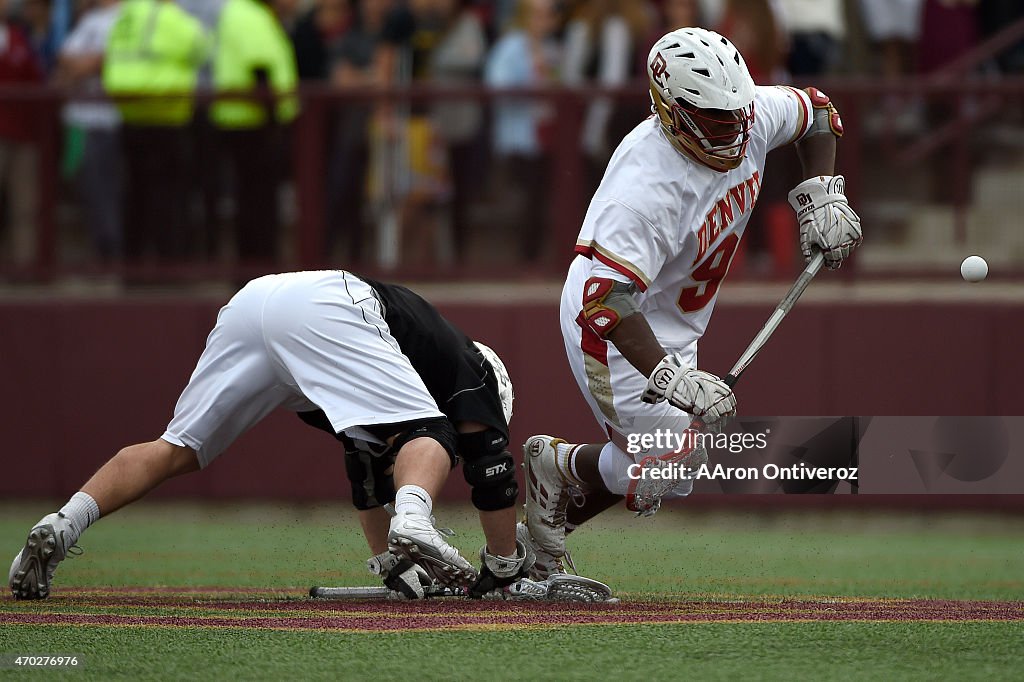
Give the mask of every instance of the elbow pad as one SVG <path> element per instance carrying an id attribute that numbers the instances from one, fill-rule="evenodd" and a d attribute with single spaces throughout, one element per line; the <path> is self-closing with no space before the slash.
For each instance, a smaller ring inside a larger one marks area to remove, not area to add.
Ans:
<path id="1" fill-rule="evenodd" d="M 808 95 L 813 107 L 811 124 L 804 138 L 822 134 L 830 133 L 838 138 L 843 136 L 844 130 L 840 115 L 828 96 L 817 88 L 810 87 L 803 89 Z"/>
<path id="2" fill-rule="evenodd" d="M 625 318 L 639 311 L 634 295 L 636 287 L 633 283 L 625 283 L 612 279 L 597 277 L 590 277 L 584 286 L 583 306 L 578 321 L 603 339 Z"/>

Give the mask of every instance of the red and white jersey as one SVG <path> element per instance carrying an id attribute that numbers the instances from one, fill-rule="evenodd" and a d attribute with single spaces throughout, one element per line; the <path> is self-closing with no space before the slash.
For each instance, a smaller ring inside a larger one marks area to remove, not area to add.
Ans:
<path id="1" fill-rule="evenodd" d="M 767 152 L 803 137 L 811 122 L 811 103 L 805 92 L 785 86 L 756 87 L 754 110 L 755 119 L 745 160 L 736 169 L 719 173 L 674 149 L 654 116 L 646 120 L 625 137 L 616 150 L 589 207 L 576 246 L 576 252 L 587 258 L 577 258 L 570 269 L 568 286 L 578 284 L 578 297 L 582 306 L 583 284 L 591 275 L 635 282 L 639 290 L 638 303 L 660 343 L 669 350 L 693 347 L 706 330 L 722 282 L 759 195 Z"/>

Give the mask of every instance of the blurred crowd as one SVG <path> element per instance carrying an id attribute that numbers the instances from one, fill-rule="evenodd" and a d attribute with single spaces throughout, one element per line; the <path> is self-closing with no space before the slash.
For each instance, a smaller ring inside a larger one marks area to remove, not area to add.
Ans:
<path id="1" fill-rule="evenodd" d="M 893 78 L 937 71 L 1024 14 L 1020 0 L 176 0 L 0 0 L 0 93 L 25 84 L 53 84 L 70 97 L 62 113 L 62 175 L 76 196 L 96 259 L 105 262 L 235 257 L 248 263 L 273 263 L 280 257 L 289 170 L 289 132 L 301 109 L 295 87 L 305 82 L 341 92 L 422 83 L 437 86 L 483 85 L 494 89 L 617 87 L 643 82 L 646 52 L 657 37 L 675 28 L 694 24 L 718 30 L 738 44 L 757 83 L 806 82 L 819 75 L 865 75 Z M 557 121 L 551 99 L 506 97 L 490 102 L 447 98 L 386 103 L 356 98 L 331 111 L 325 177 L 326 259 L 365 260 L 382 221 L 395 224 L 401 251 L 389 257 L 404 263 L 464 260 L 474 233 L 503 230 L 524 260 L 540 260 L 551 224 L 550 161 Z M 17 265 L 33 262 L 38 214 L 39 136 L 52 133 L 27 102 L 0 95 L 0 192 L 2 197 L 3 261 Z M 648 113 L 643 95 L 631 99 L 596 97 L 589 101 L 577 126 L 589 193 L 620 138 Z M 990 67 L 1005 72 L 1024 72 L 1024 48 L 1006 50 Z M 194 92 L 233 93 L 235 98 L 193 97 Z M 488 204 L 482 226 L 479 205 Z"/>

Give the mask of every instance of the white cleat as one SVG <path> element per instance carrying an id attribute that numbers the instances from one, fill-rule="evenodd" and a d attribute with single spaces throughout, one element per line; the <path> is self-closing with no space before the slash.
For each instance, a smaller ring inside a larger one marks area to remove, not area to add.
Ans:
<path id="1" fill-rule="evenodd" d="M 526 576 L 533 581 L 543 581 L 553 575 L 567 574 L 562 558 L 568 559 L 567 551 L 562 557 L 557 557 L 541 549 L 531 535 L 529 530 L 525 523 L 521 522 L 517 524 L 517 540 L 521 542 L 537 557 Z"/>
<path id="2" fill-rule="evenodd" d="M 388 539 L 389 550 L 397 556 L 408 559 L 423 568 L 431 578 L 447 586 L 458 586 L 467 587 L 477 580 L 478 574 L 476 570 L 457 550 L 445 541 L 440 531 L 434 526 L 432 517 L 428 517 L 418 514 L 403 514 L 392 517 Z"/>
<path id="3" fill-rule="evenodd" d="M 539 558 L 541 552 L 557 558 L 565 555 L 565 528 L 567 507 L 573 492 L 571 484 L 560 471 L 557 448 L 564 440 L 544 435 L 537 435 L 528 439 L 524 445 L 524 462 L 526 470 L 526 524 L 534 541 L 534 546 Z"/>
<path id="4" fill-rule="evenodd" d="M 9 585 L 15 599 L 44 599 L 49 596 L 51 583 L 57 564 L 67 556 L 75 545 L 73 539 L 78 536 L 70 520 L 58 513 L 53 513 L 44 517 L 31 529 L 23 549 L 13 560 L 9 573 Z"/>

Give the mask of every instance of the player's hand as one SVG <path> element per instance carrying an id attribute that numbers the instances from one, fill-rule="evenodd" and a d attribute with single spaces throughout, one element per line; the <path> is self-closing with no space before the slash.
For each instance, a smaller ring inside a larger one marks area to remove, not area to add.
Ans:
<path id="1" fill-rule="evenodd" d="M 425 595 L 425 588 L 432 584 L 432 580 L 423 568 L 406 559 L 400 558 L 388 551 L 370 558 L 367 562 L 368 569 L 373 573 L 382 577 L 384 585 L 405 599 L 422 599 Z"/>
<path id="2" fill-rule="evenodd" d="M 644 402 L 655 403 L 667 400 L 674 406 L 701 419 L 706 424 L 713 424 L 722 418 L 736 414 L 736 398 L 730 387 L 717 376 L 700 370 L 684 367 L 677 354 L 668 354 L 650 375 L 647 386 L 641 398 Z"/>
<path id="3" fill-rule="evenodd" d="M 485 545 L 480 551 L 482 564 L 478 579 L 469 589 L 469 596 L 473 598 L 480 598 L 493 591 L 510 585 L 526 575 L 527 570 L 532 566 L 536 559 L 535 555 L 521 542 L 517 541 L 516 546 L 517 550 L 515 557 L 507 557 L 491 554 Z"/>
<path id="4" fill-rule="evenodd" d="M 861 220 L 849 205 L 844 193 L 845 180 L 842 175 L 830 176 L 816 176 L 797 185 L 789 194 L 789 202 L 797 213 L 800 235 L 800 248 L 805 260 L 810 260 L 816 247 L 824 253 L 826 268 L 836 269 L 862 241 Z"/>

